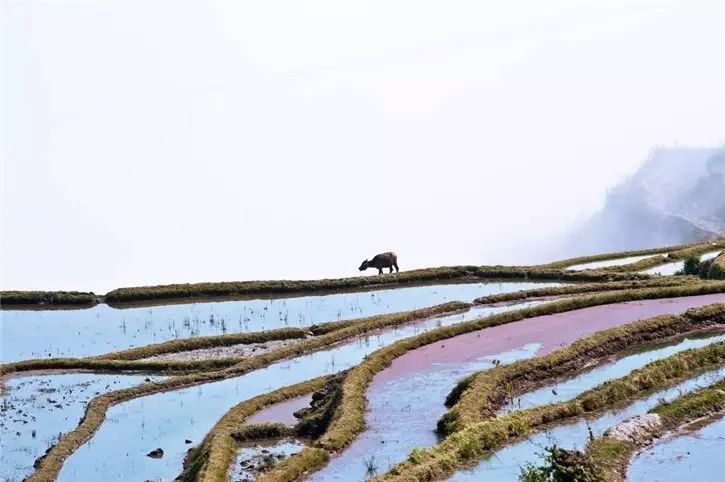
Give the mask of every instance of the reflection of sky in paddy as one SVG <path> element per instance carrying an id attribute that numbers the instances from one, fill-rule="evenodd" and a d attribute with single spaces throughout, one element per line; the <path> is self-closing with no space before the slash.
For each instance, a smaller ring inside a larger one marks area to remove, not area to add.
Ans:
<path id="1" fill-rule="evenodd" d="M 505 311 L 513 310 L 539 303 L 525 303 L 502 307 L 477 307 L 462 313 L 430 319 L 423 322 L 378 332 L 308 355 L 282 361 L 238 377 L 179 390 L 151 395 L 121 403 L 110 408 L 107 418 L 90 441 L 68 458 L 59 476 L 59 480 L 127 480 L 172 479 L 181 472 L 184 455 L 189 448 L 184 439 L 201 440 L 217 420 L 236 403 L 273 390 L 324 375 L 339 372 L 359 363 L 364 356 L 392 343 L 440 326 L 445 326 Z M 149 459 L 145 453 L 158 447 L 163 448 L 165 454 L 162 459 Z"/>
<path id="2" fill-rule="evenodd" d="M 121 375 L 78 373 L 66 374 L 13 377 L 5 381 L 0 418 L 0 480 L 6 481 L 21 480 L 33 471 L 33 462 L 40 456 L 58 439 L 59 434 L 73 430 L 78 424 L 83 414 L 88 401 L 99 394 L 140 384 L 148 377 L 144 375 Z M 160 377 L 149 377 L 154 380 L 162 379 Z"/>
<path id="3" fill-rule="evenodd" d="M 456 300 L 469 302 L 480 296 L 559 285 L 555 283 L 534 283 L 491 282 L 487 283 L 446 284 L 357 292 L 284 298 L 176 304 L 120 309 L 103 304 L 87 309 L 61 310 L 0 310 L 0 356 L 4 362 L 35 358 L 91 356 L 168 340 L 188 337 L 265 330 L 283 327 L 299 327 L 344 319 L 350 319 L 422 308 Z"/>
<path id="4" fill-rule="evenodd" d="M 510 481 L 518 481 L 521 468 L 528 463 L 536 465 L 545 463 L 542 456 L 545 447 L 555 444 L 562 448 L 583 450 L 589 438 L 590 427 L 595 436 L 601 436 L 606 429 L 635 415 L 642 414 L 665 401 L 670 401 L 685 393 L 710 385 L 725 376 L 725 367 L 698 376 L 664 390 L 659 391 L 635 402 L 623 409 L 609 411 L 597 418 L 591 419 L 579 418 L 576 422 L 555 427 L 547 431 L 535 433 L 526 440 L 508 446 L 493 453 L 475 467 L 457 472 L 449 480 L 456 482 L 470 482 L 483 480 Z"/>

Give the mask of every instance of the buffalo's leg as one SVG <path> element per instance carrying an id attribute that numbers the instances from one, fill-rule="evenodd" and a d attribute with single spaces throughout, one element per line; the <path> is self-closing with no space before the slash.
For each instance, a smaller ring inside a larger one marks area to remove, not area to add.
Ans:
<path id="1" fill-rule="evenodd" d="M 383 270 L 382 268 L 378 268 L 379 270 L 379 275 L 382 275 L 383 274 Z"/>
<path id="2" fill-rule="evenodd" d="M 389 271 L 390 269 L 389 274 L 392 274 L 393 270 L 393 268 L 391 265 L 389 268 Z"/>
<path id="3" fill-rule="evenodd" d="M 396 272 L 399 272 L 399 269 L 397 263 L 394 263 L 393 265 L 395 268 Z M 392 267 L 391 269 L 391 274 L 392 272 Z"/>

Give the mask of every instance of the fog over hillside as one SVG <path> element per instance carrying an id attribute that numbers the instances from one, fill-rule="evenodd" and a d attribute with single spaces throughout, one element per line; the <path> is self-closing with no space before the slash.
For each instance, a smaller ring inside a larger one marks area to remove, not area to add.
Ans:
<path id="1" fill-rule="evenodd" d="M 574 230 L 564 244 L 567 255 L 652 247 L 659 245 L 683 243 L 715 237 L 725 233 L 725 147 L 712 148 L 656 148 L 631 178 L 612 189 L 608 194 L 603 209 Z"/>

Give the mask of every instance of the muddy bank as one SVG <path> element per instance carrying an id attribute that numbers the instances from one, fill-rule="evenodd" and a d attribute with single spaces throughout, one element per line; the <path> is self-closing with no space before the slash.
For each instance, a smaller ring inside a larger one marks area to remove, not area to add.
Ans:
<path id="1" fill-rule="evenodd" d="M 631 482 L 640 482 L 662 480 L 696 480 L 700 482 L 717 482 L 722 480 L 722 457 L 725 446 L 725 418 L 719 418 L 712 423 L 693 432 L 681 433 L 677 436 L 665 439 L 656 443 L 639 454 L 633 459 L 627 473 L 627 480 Z"/>
<path id="2" fill-rule="evenodd" d="M 428 447 L 439 442 L 434 432 L 436 422 L 446 411 L 443 401 L 446 395 L 463 376 L 491 366 L 494 359 L 503 362 L 548 353 L 594 332 L 662 314 L 678 314 L 690 308 L 725 301 L 725 293 L 672 299 L 646 300 L 599 306 L 522 320 L 517 322 L 488 328 L 430 344 L 409 352 L 393 360 L 391 365 L 376 375 L 365 393 L 368 403 L 365 418 L 366 428 L 341 455 L 332 458 L 328 466 L 312 476 L 312 480 L 364 480 L 367 472 L 362 458 L 375 453 L 377 470 L 382 471 L 391 465 L 404 459 L 413 448 Z"/>
<path id="3" fill-rule="evenodd" d="M 243 357 L 262 354 L 277 348 L 290 345 L 299 342 L 299 338 L 292 340 L 272 340 L 262 343 L 241 344 L 228 346 L 223 346 L 163 354 L 140 359 L 139 361 L 194 361 L 217 358 L 224 358 Z"/>
<path id="4" fill-rule="evenodd" d="M 238 445 L 236 457 L 227 475 L 230 482 L 251 482 L 255 480 L 262 474 L 272 469 L 286 458 L 301 451 L 306 445 L 300 440 L 290 438 L 272 441 L 264 441 Z"/>

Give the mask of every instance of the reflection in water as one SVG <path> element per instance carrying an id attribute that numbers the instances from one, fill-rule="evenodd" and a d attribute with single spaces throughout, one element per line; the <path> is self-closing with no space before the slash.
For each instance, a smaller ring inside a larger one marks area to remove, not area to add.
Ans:
<path id="1" fill-rule="evenodd" d="M 524 441 L 510 445 L 492 454 L 485 460 L 472 469 L 459 471 L 449 480 L 457 482 L 470 482 L 483 480 L 510 481 L 517 481 L 522 467 L 527 463 L 538 465 L 544 463 L 542 456 L 545 447 L 554 444 L 566 449 L 584 449 L 589 438 L 589 428 L 595 436 L 600 436 L 607 429 L 635 415 L 645 413 L 650 409 L 666 401 L 670 401 L 688 392 L 710 385 L 725 376 L 725 367 L 690 379 L 668 389 L 662 390 L 635 402 L 623 409 L 607 411 L 596 419 L 577 419 L 576 422 L 555 427 L 545 432 L 536 433 Z"/>
<path id="2" fill-rule="evenodd" d="M 68 459 L 60 473 L 58 480 L 125 480 L 172 479 L 181 472 L 183 458 L 188 448 L 184 439 L 201 440 L 217 420 L 236 403 L 273 390 L 324 375 L 339 372 L 359 363 L 365 355 L 391 343 L 440 326 L 445 326 L 492 314 L 538 304 L 533 302 L 503 307 L 477 307 L 464 313 L 429 319 L 424 322 L 382 331 L 312 354 L 278 362 L 259 370 L 234 378 L 180 390 L 152 395 L 128 401 L 111 407 L 107 418 L 121 421 L 116 424 L 104 422 L 91 440 Z M 150 459 L 144 454 L 157 447 L 163 448 L 165 455 L 160 459 Z"/>
<path id="3" fill-rule="evenodd" d="M 613 259 L 594 262 L 579 264 L 570 266 L 565 269 L 580 271 L 578 270 L 595 269 L 616 266 L 631 264 L 641 260 L 656 256 L 661 256 L 664 254 L 653 255 L 648 255 L 635 256 L 624 258 Z"/>
<path id="4" fill-rule="evenodd" d="M 148 379 L 159 380 L 163 377 L 150 377 L 135 375 L 114 375 L 83 373 L 28 376 L 11 378 L 5 382 L 0 411 L 0 481 L 21 480 L 32 472 L 34 461 L 58 440 L 59 435 L 74 429 L 83 415 L 87 402 L 92 398 L 102 393 L 138 385 Z"/>
<path id="5" fill-rule="evenodd" d="M 367 430 L 356 437 L 355 441 L 338 456 L 334 457 L 327 466 L 310 476 L 308 480 L 321 481 L 364 481 L 369 474 L 363 461 L 374 454 L 377 473 L 383 473 L 396 463 L 404 460 L 413 448 L 431 447 L 439 441 L 434 431 L 436 422 L 446 411 L 443 401 L 460 379 L 474 372 L 490 368 L 494 361 L 506 364 L 519 360 L 533 357 L 542 344 L 531 343 L 515 349 L 482 357 L 462 363 L 440 364 L 424 371 L 411 373 L 407 376 L 393 380 L 373 396 L 368 393 L 368 404 L 366 416 Z M 382 425 L 386 428 L 383 433 L 369 430 Z M 378 422 L 375 417 L 383 418 L 382 424 Z"/>
<path id="6" fill-rule="evenodd" d="M 653 361 L 665 358 L 685 350 L 703 347 L 713 343 L 724 341 L 725 335 L 719 335 L 702 338 L 685 339 L 678 343 L 624 357 L 614 362 L 600 366 L 561 383 L 550 385 L 522 395 L 514 400 L 514 405 L 505 407 L 497 413 L 502 414 L 514 410 L 523 409 L 546 404 L 569 400 L 607 380 L 625 376 L 633 370 L 640 368 Z"/>
<path id="7" fill-rule="evenodd" d="M 319 323 L 363 317 L 421 308 L 456 300 L 469 302 L 480 296 L 542 287 L 542 283 L 489 283 L 447 284 L 301 297 L 177 304 L 148 307 L 117 309 L 101 304 L 89 309 L 67 310 L 0 310 L 0 358 L 5 362 L 34 358 L 61 357 L 84 357 L 168 340 L 198 336 L 265 330 L 283 327 L 301 327 Z M 545 286 L 558 286 L 557 282 Z"/>

